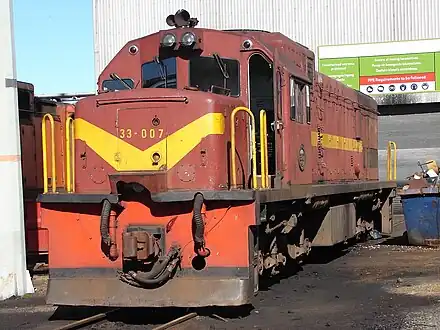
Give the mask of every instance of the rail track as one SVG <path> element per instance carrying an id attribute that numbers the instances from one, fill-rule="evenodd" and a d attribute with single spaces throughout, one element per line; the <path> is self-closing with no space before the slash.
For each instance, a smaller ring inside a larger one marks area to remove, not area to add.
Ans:
<path id="1" fill-rule="evenodd" d="M 62 325 L 58 324 L 54 325 L 52 321 L 44 324 L 37 328 L 37 330 L 62 330 L 85 329 L 97 324 L 104 325 L 107 323 L 110 325 L 117 322 L 108 319 L 112 316 L 117 313 L 123 313 L 124 309 L 120 308 L 116 308 L 111 310 L 86 317 L 66 323 Z M 148 326 L 149 329 L 154 330 L 164 330 L 172 328 L 176 330 L 181 326 L 184 327 L 187 322 L 195 318 L 200 315 L 196 312 L 189 312 L 185 314 L 160 325 Z M 216 314 L 210 314 L 209 317 L 215 318 L 224 322 L 228 322 L 226 319 Z M 149 320 L 144 320 L 147 322 Z"/>

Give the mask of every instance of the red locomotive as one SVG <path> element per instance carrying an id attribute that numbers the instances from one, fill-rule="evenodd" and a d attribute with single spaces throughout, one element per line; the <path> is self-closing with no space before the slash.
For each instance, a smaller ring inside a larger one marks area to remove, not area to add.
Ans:
<path id="1" fill-rule="evenodd" d="M 312 246 L 330 246 L 347 240 L 374 227 L 385 232 L 389 231 L 389 201 L 396 182 L 378 180 L 378 160 L 377 105 L 371 98 L 315 71 L 314 52 L 278 33 L 243 30 L 224 31 L 194 28 L 198 21 L 183 10 L 166 18 L 171 28 L 128 42 L 113 59 L 99 77 L 99 95 L 83 98 L 76 104 L 72 131 L 67 131 L 66 137 L 75 137 L 67 143 L 66 173 L 67 189 L 64 193 L 54 188 L 39 196 L 42 218 L 49 231 L 49 282 L 47 303 L 58 305 L 144 306 L 180 306 L 241 305 L 249 302 L 258 289 L 259 275 L 276 273 L 289 260 L 296 260 L 308 254 Z"/>
<path id="2" fill-rule="evenodd" d="M 35 270 L 43 270 L 47 264 L 47 256 L 49 249 L 48 245 L 49 241 L 48 232 L 42 222 L 40 215 L 40 205 L 37 201 L 37 197 L 43 190 L 43 165 L 42 134 L 42 122 L 43 118 L 47 118 L 46 114 L 50 114 L 51 118 L 54 119 L 54 130 L 53 134 L 56 139 L 56 154 L 54 154 L 57 163 L 64 163 L 63 156 L 64 150 L 64 139 L 61 138 L 64 124 L 64 117 L 75 110 L 72 106 L 51 101 L 46 99 L 35 97 L 34 92 L 34 86 L 30 83 L 22 82 L 18 82 L 17 88 L 22 160 L 24 211 L 27 257 L 29 266 Z M 58 171 L 59 178 L 63 176 L 65 171 L 61 167 Z M 49 151 L 49 159 L 52 159 L 51 151 Z"/>

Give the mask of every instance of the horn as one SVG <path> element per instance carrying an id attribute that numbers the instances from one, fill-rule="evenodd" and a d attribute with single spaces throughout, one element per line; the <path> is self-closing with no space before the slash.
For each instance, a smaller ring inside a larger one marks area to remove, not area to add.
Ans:
<path id="1" fill-rule="evenodd" d="M 175 15 L 169 15 L 166 19 L 166 23 L 170 26 L 174 26 L 176 25 L 175 20 Z"/>
<path id="2" fill-rule="evenodd" d="M 174 19 L 177 26 L 183 26 L 188 25 L 190 19 L 190 15 L 187 10 L 181 9 L 179 10 L 178 10 L 174 16 Z"/>

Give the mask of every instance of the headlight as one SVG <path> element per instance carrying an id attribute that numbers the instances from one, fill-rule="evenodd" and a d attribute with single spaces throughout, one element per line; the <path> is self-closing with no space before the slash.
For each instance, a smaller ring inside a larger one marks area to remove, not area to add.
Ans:
<path id="1" fill-rule="evenodd" d="M 190 32 L 187 32 L 183 34 L 181 40 L 181 44 L 183 44 L 185 46 L 190 46 L 194 43 L 196 38 L 194 33 Z"/>
<path id="2" fill-rule="evenodd" d="M 176 42 L 176 38 L 174 34 L 168 33 L 169 34 L 165 34 L 162 39 L 161 44 L 166 47 L 170 47 L 174 45 Z"/>

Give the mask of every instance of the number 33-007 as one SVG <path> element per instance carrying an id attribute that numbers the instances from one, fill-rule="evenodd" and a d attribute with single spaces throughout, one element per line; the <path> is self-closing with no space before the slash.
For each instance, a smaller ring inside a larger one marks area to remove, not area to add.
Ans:
<path id="1" fill-rule="evenodd" d="M 133 130 L 128 128 L 126 129 L 123 128 L 119 129 L 119 138 L 124 139 L 130 139 L 134 136 L 140 135 L 142 139 L 149 139 L 162 138 L 164 130 L 160 128 L 158 129 L 141 129 L 140 134 L 137 132 L 133 132 Z"/>

